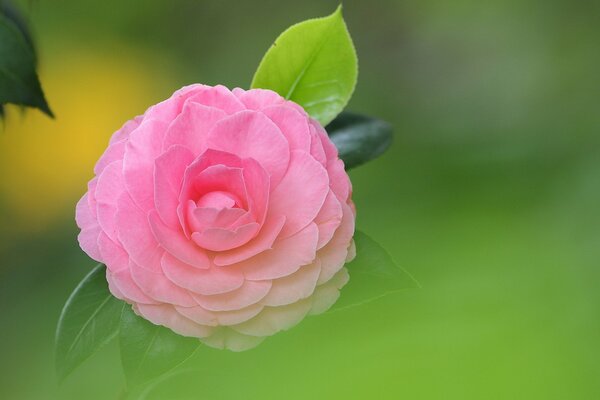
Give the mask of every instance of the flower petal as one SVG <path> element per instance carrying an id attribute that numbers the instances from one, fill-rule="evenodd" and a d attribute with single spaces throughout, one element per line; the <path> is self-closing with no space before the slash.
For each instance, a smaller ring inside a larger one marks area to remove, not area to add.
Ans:
<path id="1" fill-rule="evenodd" d="M 207 269 L 199 269 L 182 262 L 168 253 L 165 253 L 162 258 L 161 264 L 165 275 L 174 283 L 177 285 L 202 295 L 212 295 L 225 293 L 233 291 L 241 287 L 244 283 L 244 276 L 240 271 L 232 268 L 223 268 L 212 266 Z"/>
<path id="2" fill-rule="evenodd" d="M 276 215 L 285 215 L 287 219 L 281 233 L 283 237 L 289 236 L 299 231 L 313 221 L 323 205 L 329 189 L 329 179 L 326 170 L 309 154 L 299 151 L 292 151 L 289 168 L 282 181 L 271 193 L 269 211 Z"/>
<path id="3" fill-rule="evenodd" d="M 272 186 L 276 185 L 282 178 L 288 166 L 289 158 L 289 144 L 277 126 L 267 117 L 262 113 L 250 111 L 241 111 L 218 122 L 209 134 L 207 144 L 208 148 L 229 152 L 244 158 L 254 158 L 270 174 Z"/>
<path id="4" fill-rule="evenodd" d="M 316 249 L 318 238 L 318 230 L 315 224 L 313 223 L 294 235 L 284 239 L 278 239 L 274 244 L 272 249 L 263 252 L 249 259 L 239 263 L 236 266 L 242 269 L 247 279 L 254 281 L 260 281 L 280 278 L 290 275 L 298 270 L 301 266 L 310 264 L 314 261 L 316 254 Z"/>

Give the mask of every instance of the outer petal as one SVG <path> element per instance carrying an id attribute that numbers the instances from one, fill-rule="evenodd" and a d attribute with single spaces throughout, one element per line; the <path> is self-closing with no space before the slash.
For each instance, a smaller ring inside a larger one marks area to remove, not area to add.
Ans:
<path id="1" fill-rule="evenodd" d="M 114 241 L 118 241 L 117 236 L 116 217 L 118 196 L 126 190 L 124 185 L 122 173 L 122 160 L 116 160 L 105 168 L 100 176 L 99 176 L 95 194 L 97 206 L 97 214 L 98 222 L 105 233 Z"/>
<path id="2" fill-rule="evenodd" d="M 257 303 L 268 294 L 271 287 L 271 281 L 261 281 L 257 282 L 249 281 L 245 281 L 243 285 L 238 289 L 232 292 L 210 296 L 197 295 L 193 294 L 193 296 L 200 306 L 210 311 L 229 311 L 238 310 L 252 305 Z"/>
<path id="3" fill-rule="evenodd" d="M 354 217 L 351 209 L 347 204 L 343 204 L 343 210 L 344 214 L 342 222 L 331 241 L 318 252 L 317 256 L 321 259 L 322 265 L 321 274 L 318 283 L 321 284 L 327 281 L 342 268 L 346 261 L 354 232 Z"/>
<path id="4" fill-rule="evenodd" d="M 89 206 L 88 199 L 89 194 L 87 193 L 78 201 L 76 208 L 76 221 L 78 226 L 81 230 L 78 236 L 79 245 L 90 257 L 97 261 L 102 262 L 101 255 L 97 243 L 98 237 L 101 231 L 99 224 L 92 214 Z"/>
<path id="5" fill-rule="evenodd" d="M 258 336 L 269 336 L 282 330 L 286 330 L 294 326 L 304 318 L 310 310 L 312 304 L 310 299 L 306 299 L 295 303 L 284 306 L 274 307 L 267 307 L 256 317 L 244 323 L 236 325 L 231 328 L 243 334 Z"/>
<path id="6" fill-rule="evenodd" d="M 177 333 L 183 336 L 194 337 L 200 338 L 209 336 L 212 332 L 212 328 L 198 324 L 178 313 L 173 306 L 164 304 L 158 305 L 149 305 L 139 304 L 134 307 L 134 311 L 135 311 L 144 318 L 157 325 L 165 326 Z"/>
<path id="7" fill-rule="evenodd" d="M 243 110 L 246 108 L 243 103 L 239 101 L 237 97 L 226 87 L 221 85 L 218 85 L 214 87 L 204 86 L 197 91 L 194 95 L 189 98 L 188 102 L 194 102 L 202 105 L 219 109 L 224 111 L 228 114 L 233 114 Z"/>
<path id="8" fill-rule="evenodd" d="M 301 267 L 299 271 L 289 276 L 277 279 L 273 281 L 272 287 L 269 293 L 260 303 L 269 306 L 281 306 L 293 303 L 308 297 L 314 292 L 321 269 L 321 263 L 318 258 L 312 264 Z"/>
<path id="9" fill-rule="evenodd" d="M 349 280 L 348 272 L 346 268 L 343 268 L 335 274 L 329 281 L 324 284 L 317 287 L 314 294 L 311 298 L 312 304 L 309 314 L 314 315 L 320 314 L 328 310 L 338 299 L 340 295 L 340 290 Z"/>
<path id="10" fill-rule="evenodd" d="M 280 239 L 275 242 L 272 249 L 263 252 L 247 260 L 236 265 L 242 269 L 247 279 L 260 281 L 263 280 L 276 279 L 290 275 L 298 270 L 301 266 L 310 264 L 314 261 L 316 254 L 316 249 L 318 238 L 318 230 L 315 224 L 312 223 L 293 236 L 284 239 Z"/>
<path id="11" fill-rule="evenodd" d="M 244 283 L 244 276 L 240 271 L 230 268 L 211 267 L 207 269 L 203 270 L 196 268 L 182 262 L 168 253 L 164 253 L 161 263 L 164 273 L 171 281 L 177 285 L 202 295 L 212 295 L 225 293 L 233 291 L 241 287 Z"/>
<path id="12" fill-rule="evenodd" d="M 299 231 L 313 221 L 323 205 L 329 189 L 329 179 L 326 170 L 309 154 L 299 151 L 293 151 L 291 158 L 289 168 L 284 178 L 271 194 L 270 201 L 270 212 L 274 215 L 286 215 L 287 221 L 281 233 L 283 237 L 289 236 Z"/>
<path id="13" fill-rule="evenodd" d="M 132 260 L 138 265 L 155 273 L 160 272 L 160 259 L 163 252 L 151 231 L 146 214 L 140 208 L 135 205 L 127 192 L 124 192 L 119 198 L 117 204 L 117 213 L 116 217 L 119 222 L 117 226 L 118 238 L 124 249 Z"/>
<path id="14" fill-rule="evenodd" d="M 155 273 L 141 267 L 134 262 L 130 262 L 129 267 L 133 280 L 143 293 L 149 297 L 159 302 L 188 307 L 193 306 L 197 304 L 187 291 L 174 284 L 164 276 L 162 272 Z"/>
<path id="15" fill-rule="evenodd" d="M 319 236 L 318 249 L 321 248 L 330 241 L 338 227 L 341 223 L 343 214 L 341 205 L 334 193 L 330 190 L 322 207 L 315 219 L 315 223 L 317 224 L 319 231 Z"/>

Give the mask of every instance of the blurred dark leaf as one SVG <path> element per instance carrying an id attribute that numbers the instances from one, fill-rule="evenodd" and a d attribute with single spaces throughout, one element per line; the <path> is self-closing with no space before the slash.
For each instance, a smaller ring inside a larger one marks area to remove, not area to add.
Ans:
<path id="1" fill-rule="evenodd" d="M 36 71 L 36 59 L 30 36 L 26 32 L 25 26 L 14 12 L 6 14 L 3 10 L 0 14 L 0 108 L 8 103 L 38 108 L 52 118 L 53 114 L 50 109 L 44 96 Z"/>
<path id="2" fill-rule="evenodd" d="M 347 112 L 343 112 L 326 127 L 329 136 L 338 149 L 340 158 L 344 161 L 346 169 L 350 169 L 365 163 L 378 157 L 388 149 L 392 142 L 392 130 L 391 125 L 384 121 L 363 115 Z"/>
<path id="3" fill-rule="evenodd" d="M 356 248 L 356 258 L 345 266 L 348 268 L 350 278 L 349 282 L 342 288 L 340 297 L 330 311 L 334 311 L 366 303 L 392 293 L 411 288 L 419 287 L 418 282 L 407 272 L 398 266 L 384 248 L 366 234 L 357 230 L 354 237 Z"/>
<path id="4" fill-rule="evenodd" d="M 104 265 L 100 264 L 85 277 L 75 289 L 65 304 L 59 319 L 56 335 L 56 368 L 59 379 L 62 380 L 84 361 L 114 337 L 118 331 L 121 312 L 124 303 L 113 296 L 109 291 L 105 275 L 106 270 Z"/>
<path id="5" fill-rule="evenodd" d="M 334 13 L 326 17 L 312 19 L 293 25 L 280 35 L 264 56 L 254 76 L 251 87 L 275 90 L 282 96 L 299 104 L 314 118 L 324 126 L 336 117 L 343 109 L 353 93 L 358 74 L 356 52 L 342 15 L 341 5 Z"/>
<path id="6" fill-rule="evenodd" d="M 200 345 L 199 340 L 181 336 L 164 327 L 153 324 L 135 314 L 131 307 L 125 306 L 121 317 L 120 336 L 120 346 L 121 360 L 127 383 L 132 387 L 145 383 L 170 371 L 191 357 Z"/>

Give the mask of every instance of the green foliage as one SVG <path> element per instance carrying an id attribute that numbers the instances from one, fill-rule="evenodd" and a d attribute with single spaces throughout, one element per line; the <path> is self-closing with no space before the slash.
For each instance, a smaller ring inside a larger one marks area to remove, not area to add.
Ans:
<path id="1" fill-rule="evenodd" d="M 115 336 L 118 331 L 120 315 L 124 303 L 112 296 L 108 289 L 105 273 L 105 265 L 99 264 L 85 277 L 75 289 L 67 301 L 62 311 L 58 324 L 55 343 L 56 357 L 56 370 L 60 380 L 64 379 L 73 370 Z"/>
<path id="2" fill-rule="evenodd" d="M 326 127 L 329 136 L 338 149 L 340 158 L 344 161 L 346 169 L 350 169 L 365 163 L 379 156 L 388 149 L 392 142 L 392 130 L 391 125 L 384 121 L 354 113 L 346 112 L 341 114 Z"/>
<path id="3" fill-rule="evenodd" d="M 53 115 L 44 96 L 36 71 L 36 58 L 30 37 L 23 25 L 14 13 L 10 13 L 0 9 L 0 108 L 9 103 L 37 108 L 53 118 Z"/>
<path id="4" fill-rule="evenodd" d="M 120 333 L 119 337 L 121 360 L 126 379 L 130 386 L 139 385 L 161 376 L 179 365 L 192 356 L 201 343 L 196 339 L 181 336 L 164 327 L 155 325 L 136 315 L 130 307 L 126 305 L 121 316 Z"/>
<path id="5" fill-rule="evenodd" d="M 356 258 L 347 265 L 350 277 L 349 282 L 342 288 L 340 297 L 330 311 L 334 311 L 363 304 L 391 293 L 420 286 L 413 277 L 394 262 L 388 252 L 380 245 L 366 234 L 360 231 L 356 231 L 354 237 L 356 248 Z"/>
<path id="6" fill-rule="evenodd" d="M 291 26 L 279 36 L 263 58 L 253 78 L 251 88 L 262 88 L 274 90 L 284 97 L 299 104 L 314 118 L 324 126 L 333 120 L 344 108 L 352 95 L 357 79 L 357 59 L 355 49 L 342 16 L 341 5 L 334 13 L 327 17 L 308 20 Z"/>

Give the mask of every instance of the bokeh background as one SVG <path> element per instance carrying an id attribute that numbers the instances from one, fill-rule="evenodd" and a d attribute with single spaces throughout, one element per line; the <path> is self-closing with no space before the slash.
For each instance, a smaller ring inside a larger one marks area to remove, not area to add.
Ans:
<path id="1" fill-rule="evenodd" d="M 271 338 L 254 350 L 239 355 L 207 349 L 198 354 L 207 369 L 191 379 L 203 384 L 192 398 L 173 393 L 149 394 L 148 398 L 247 399 L 600 399 L 600 90 L 600 2 L 556 0 L 441 1 L 346 0 L 343 10 L 359 55 L 359 83 L 348 109 L 375 115 L 393 123 L 396 143 L 384 157 L 351 172 L 358 211 L 358 227 L 379 241 L 423 285 L 353 309 L 305 320 L 299 327 Z M 32 26 L 38 45 L 42 83 L 57 120 L 51 120 L 37 111 L 10 109 L 0 134 L 0 399 L 116 399 L 123 385 L 116 343 L 110 344 L 59 387 L 53 372 L 53 335 L 61 307 L 74 286 L 94 264 L 77 246 L 73 210 L 111 133 L 127 120 L 191 82 L 247 87 L 258 62 L 275 37 L 292 23 L 333 12 L 337 1 L 123 0 L 25 0 L 18 2 Z"/>

